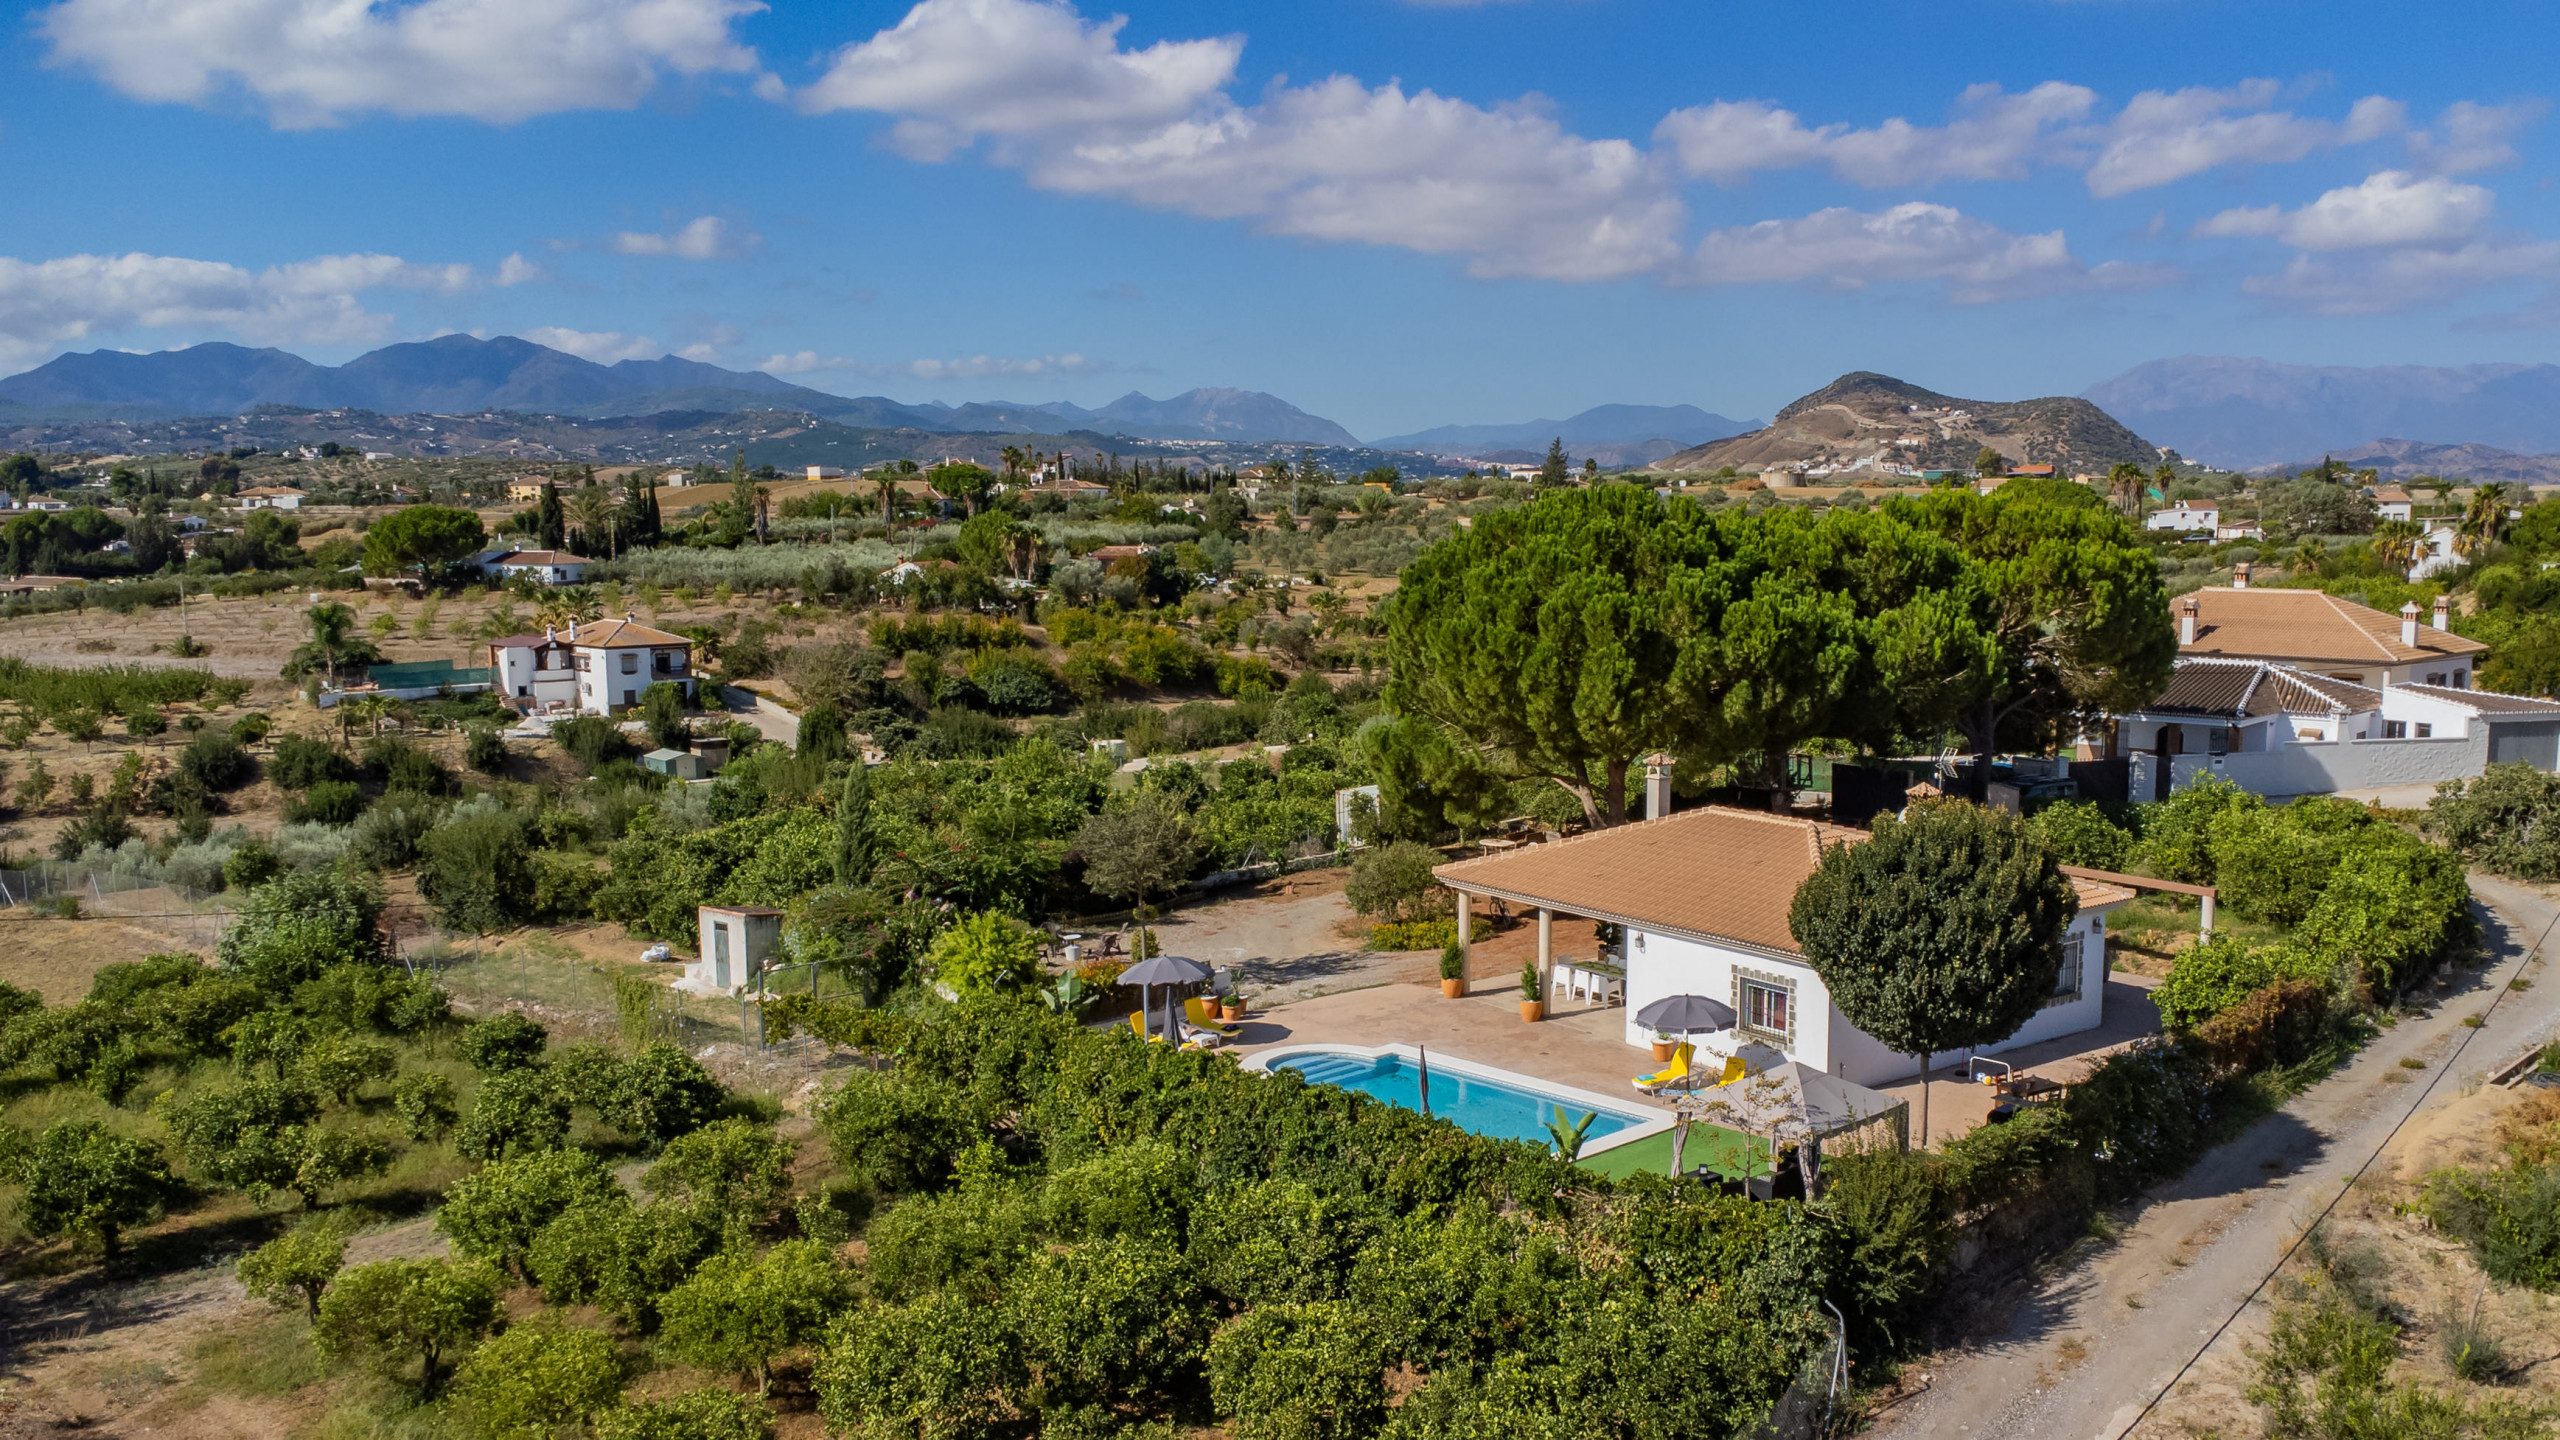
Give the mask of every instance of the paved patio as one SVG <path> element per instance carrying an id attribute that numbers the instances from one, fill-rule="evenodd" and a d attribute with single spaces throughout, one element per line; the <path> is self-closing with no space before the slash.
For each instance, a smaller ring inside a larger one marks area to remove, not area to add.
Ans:
<path id="1" fill-rule="evenodd" d="M 1458 1000 L 1445 999 L 1434 984 L 1384 984 L 1257 1009 L 1243 1024 L 1236 1051 L 1243 1055 L 1285 1044 L 1416 1045 L 1451 1056 L 1609 1095 L 1636 1109 L 1669 1109 L 1628 1085 L 1631 1078 L 1656 1069 L 1648 1051 L 1623 1042 L 1624 1009 L 1571 1006 L 1534 1025 L 1519 1020 L 1517 985 L 1478 981 L 1476 992 Z M 2001 1055 L 2021 1072 L 2070 1084 L 2103 1057 L 2159 1030 L 2149 991 L 2159 982 L 2151 977 L 2118 974 L 2107 977 L 2100 1028 Z M 1930 1144 L 1941 1143 L 1983 1124 L 1995 1100 L 1989 1086 L 1961 1084 L 1961 1069 L 1949 1065 L 1937 1071 L 1930 1095 Z M 1920 1081 L 1878 1087 L 1885 1093 L 1911 1102 L 1915 1129 L 1920 1108 Z"/>

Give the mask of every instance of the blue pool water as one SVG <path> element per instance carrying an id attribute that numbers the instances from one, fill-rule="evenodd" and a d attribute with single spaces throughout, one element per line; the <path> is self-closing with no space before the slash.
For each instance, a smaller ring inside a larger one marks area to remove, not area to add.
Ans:
<path id="1" fill-rule="evenodd" d="M 1647 1117 L 1583 1105 L 1519 1086 L 1432 1067 L 1429 1112 L 1478 1135 L 1543 1143 L 1548 1141 L 1547 1121 L 1562 1116 L 1569 1124 L 1588 1112 L 1597 1114 L 1585 1138 L 1586 1143 L 1644 1123 Z M 1329 1084 L 1363 1093 L 1408 1109 L 1423 1110 L 1419 1067 L 1407 1058 L 1392 1054 L 1375 1057 L 1316 1053 L 1281 1060 L 1270 1068 L 1294 1070 L 1311 1083 Z"/>

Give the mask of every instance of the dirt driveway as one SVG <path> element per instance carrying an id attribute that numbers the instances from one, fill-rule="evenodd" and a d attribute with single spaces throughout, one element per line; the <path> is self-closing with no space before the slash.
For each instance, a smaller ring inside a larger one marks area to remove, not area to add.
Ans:
<path id="1" fill-rule="evenodd" d="M 2520 970 L 2539 978 L 2559 907 L 2542 891 L 2474 874 L 2473 891 L 2490 908 L 2482 927 L 2490 964 L 2419 997 L 2433 1008 L 2403 1018 L 2348 1065 L 2150 1195 L 2115 1241 L 2065 1264 L 1989 1322 L 1972 1344 L 1907 1367 L 1926 1375 L 1928 1388 L 1878 1417 L 1871 1434 L 1893 1440 L 2118 1440 L 2153 1396 L 2210 1340 L 2203 1374 L 2264 1333 L 2265 1297 L 2215 1337 L 2296 1238 L 2417 1107 L 2416 1125 L 2456 1102 L 2490 1073 L 2560 1029 L 2560 984 L 2507 992 L 2482 1028 L 2466 1027 Z M 2170 1415 L 2155 1412 L 2135 1435 L 2165 1440 L 2190 1433 Z"/>
<path id="2" fill-rule="evenodd" d="M 1342 895 L 1348 871 L 1333 869 L 1298 873 L 1168 913 L 1155 925 L 1164 951 L 1215 966 L 1234 966 L 1240 985 L 1263 1007 L 1369 986 L 1436 978 L 1436 956 L 1420 952 L 1378 952 L 1363 946 L 1365 930 Z"/>

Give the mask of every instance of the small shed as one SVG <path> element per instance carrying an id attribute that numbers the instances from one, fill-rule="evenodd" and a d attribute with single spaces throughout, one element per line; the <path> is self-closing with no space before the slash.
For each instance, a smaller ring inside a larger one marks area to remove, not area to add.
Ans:
<path id="1" fill-rule="evenodd" d="M 717 736 L 694 736 L 690 742 L 693 755 L 699 765 L 702 776 L 715 775 L 726 765 L 730 752 L 730 741 L 725 735 Z"/>
<path id="2" fill-rule="evenodd" d="M 783 912 L 768 906 L 698 906 L 698 939 L 700 959 L 687 966 L 685 975 L 674 987 L 698 994 L 730 994 L 753 985 L 778 950 Z"/>
<path id="3" fill-rule="evenodd" d="M 689 751 L 661 748 L 650 751 L 640 760 L 645 768 L 657 773 L 679 779 L 690 780 L 705 778 L 707 769 L 701 756 Z"/>

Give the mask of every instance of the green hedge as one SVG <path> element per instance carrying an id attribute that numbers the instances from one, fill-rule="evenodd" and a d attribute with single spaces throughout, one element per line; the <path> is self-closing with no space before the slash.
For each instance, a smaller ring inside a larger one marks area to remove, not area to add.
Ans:
<path id="1" fill-rule="evenodd" d="M 1438 950 L 1456 940 L 1457 929 L 1454 917 L 1376 925 L 1369 931 L 1369 949 L 1381 951 Z M 1470 943 L 1485 941 L 1493 934 L 1492 925 L 1487 919 L 1470 917 Z"/>

